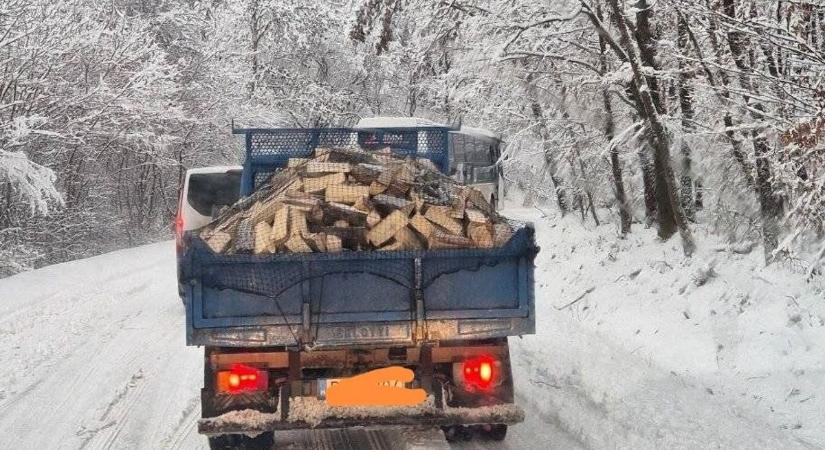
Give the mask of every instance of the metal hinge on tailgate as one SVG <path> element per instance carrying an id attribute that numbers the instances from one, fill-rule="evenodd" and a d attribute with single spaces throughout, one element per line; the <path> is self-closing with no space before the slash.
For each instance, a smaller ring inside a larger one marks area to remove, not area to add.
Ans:
<path id="1" fill-rule="evenodd" d="M 420 343 L 426 339 L 425 324 L 425 310 L 423 294 L 423 283 L 422 262 L 420 258 L 415 258 L 414 263 L 414 296 L 415 318 L 415 329 L 414 338 L 415 342 Z"/>

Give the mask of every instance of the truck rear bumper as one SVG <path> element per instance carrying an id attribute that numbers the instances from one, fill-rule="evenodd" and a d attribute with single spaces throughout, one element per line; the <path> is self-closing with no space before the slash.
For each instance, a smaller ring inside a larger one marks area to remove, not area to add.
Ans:
<path id="1" fill-rule="evenodd" d="M 323 410 L 321 405 L 313 404 L 307 406 L 303 414 L 291 415 L 284 420 L 279 413 L 265 413 L 250 409 L 239 411 L 232 411 L 216 417 L 200 419 L 198 425 L 199 433 L 212 436 L 227 434 L 244 434 L 253 435 L 266 432 L 302 429 L 337 428 L 345 428 L 361 426 L 436 426 L 502 424 L 510 425 L 522 422 L 524 418 L 524 411 L 516 404 L 503 404 L 470 408 L 448 408 L 442 409 L 431 406 L 426 406 L 411 408 L 378 408 L 374 409 L 356 408 L 330 408 Z"/>

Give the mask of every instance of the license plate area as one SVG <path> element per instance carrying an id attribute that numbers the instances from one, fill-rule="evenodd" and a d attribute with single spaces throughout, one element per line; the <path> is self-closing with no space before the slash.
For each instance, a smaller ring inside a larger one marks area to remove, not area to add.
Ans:
<path id="1" fill-rule="evenodd" d="M 339 383 L 344 380 L 349 379 L 345 377 L 346 378 L 322 378 L 317 381 L 317 385 L 318 399 L 325 400 L 328 389 L 334 385 Z M 377 385 L 383 387 L 392 387 L 399 388 L 410 387 L 415 383 L 405 383 L 399 380 L 383 380 L 377 383 Z"/>

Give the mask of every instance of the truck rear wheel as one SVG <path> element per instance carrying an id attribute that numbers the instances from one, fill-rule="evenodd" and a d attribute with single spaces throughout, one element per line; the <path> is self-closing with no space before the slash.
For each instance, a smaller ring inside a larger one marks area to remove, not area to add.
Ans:
<path id="1" fill-rule="evenodd" d="M 209 437 L 209 446 L 210 450 L 271 450 L 274 445 L 274 435 L 271 431 L 259 435 L 253 438 L 243 435 L 226 435 Z"/>

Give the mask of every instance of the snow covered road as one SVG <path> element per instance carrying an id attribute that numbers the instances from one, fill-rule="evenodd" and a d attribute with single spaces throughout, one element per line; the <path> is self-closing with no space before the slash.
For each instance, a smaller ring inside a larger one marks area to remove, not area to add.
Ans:
<path id="1" fill-rule="evenodd" d="M 613 448 L 784 448 L 815 449 L 825 447 L 822 412 L 825 407 L 825 367 L 821 344 L 825 339 L 825 311 L 818 291 L 781 272 L 755 269 L 747 259 L 725 261 L 716 280 L 700 290 L 690 286 L 690 278 L 703 259 L 678 262 L 678 251 L 641 233 L 614 245 L 609 230 L 578 230 L 574 221 L 541 222 L 534 211 L 513 211 L 524 219 L 538 220 L 541 253 L 537 269 L 537 335 L 511 340 L 518 401 L 527 411 L 526 423 L 512 427 L 505 443 L 466 442 L 451 448 L 478 450 Z M 164 242 L 54 266 L 0 280 L 0 398 L 0 449 L 193 449 L 206 447 L 206 440 L 196 432 L 202 376 L 202 350 L 184 346 L 184 313 L 176 292 L 173 243 Z M 450 449 L 439 433 L 360 429 L 352 431 L 298 432 L 278 435 L 279 449 L 361 449 L 365 441 L 384 449 Z M 597 288 L 570 308 L 559 308 L 593 286 Z M 753 283 L 754 278 L 771 279 L 769 288 Z"/>

